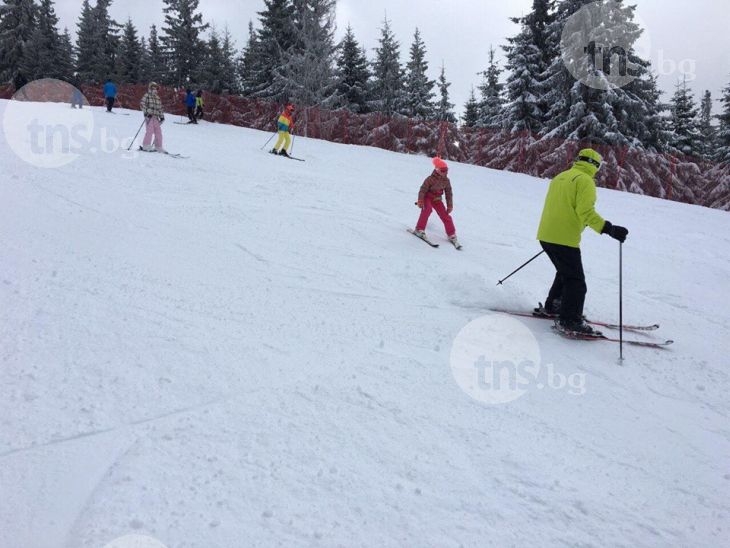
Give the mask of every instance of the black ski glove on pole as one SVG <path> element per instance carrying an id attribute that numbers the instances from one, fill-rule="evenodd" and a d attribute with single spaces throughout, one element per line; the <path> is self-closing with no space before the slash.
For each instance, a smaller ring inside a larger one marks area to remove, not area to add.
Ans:
<path id="1" fill-rule="evenodd" d="M 602 234 L 606 234 L 622 243 L 625 241 L 629 231 L 624 227 L 616 225 L 611 225 L 613 224 L 606 220 L 604 226 L 601 232 Z"/>

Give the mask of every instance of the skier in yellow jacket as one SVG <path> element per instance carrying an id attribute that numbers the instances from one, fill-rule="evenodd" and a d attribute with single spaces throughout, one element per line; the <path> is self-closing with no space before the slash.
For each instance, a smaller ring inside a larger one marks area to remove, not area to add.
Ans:
<path id="1" fill-rule="evenodd" d="M 290 133 L 293 129 L 293 121 L 294 105 L 288 104 L 277 120 L 278 138 L 274 147 L 270 152 L 273 154 L 288 156 L 288 150 L 290 147 L 291 140 Z"/>
<path id="2" fill-rule="evenodd" d="M 587 290 L 579 245 L 583 230 L 588 227 L 601 234 L 606 234 L 623 243 L 628 233 L 627 229 L 604 220 L 595 210 L 596 196 L 595 178 L 601 166 L 602 158 L 594 149 L 582 149 L 572 168 L 559 174 L 550 182 L 538 231 L 537 238 L 556 269 L 556 275 L 542 311 L 550 316 L 558 316 L 558 327 L 568 332 L 591 335 L 596 333 L 583 319 L 583 307 Z"/>

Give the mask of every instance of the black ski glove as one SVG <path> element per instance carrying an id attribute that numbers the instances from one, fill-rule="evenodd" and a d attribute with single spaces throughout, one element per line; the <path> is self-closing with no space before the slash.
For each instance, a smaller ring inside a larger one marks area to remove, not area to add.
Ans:
<path id="1" fill-rule="evenodd" d="M 606 234 L 622 243 L 625 241 L 629 231 L 624 227 L 616 225 L 612 225 L 609 221 L 605 221 L 604 227 L 601 232 L 602 234 Z"/>

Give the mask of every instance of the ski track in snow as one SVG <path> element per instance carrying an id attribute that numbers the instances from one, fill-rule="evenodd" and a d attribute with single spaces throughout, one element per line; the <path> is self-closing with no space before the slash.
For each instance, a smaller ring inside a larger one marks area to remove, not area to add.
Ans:
<path id="1" fill-rule="evenodd" d="M 0 189 L 0 299 L 3 327 L 0 337 L 0 548 L 97 548 L 124 534 L 148 534 L 175 548 L 254 546 L 728 546 L 730 507 L 728 369 L 730 296 L 724 291 L 730 270 L 729 214 L 600 189 L 598 212 L 632 231 L 624 248 L 624 320 L 661 323 L 659 332 L 638 336 L 676 339 L 671 351 L 625 348 L 626 362 L 617 366 L 617 344 L 570 341 L 554 336 L 547 321 L 523 319 L 539 345 L 542 361 L 565 375 L 584 374 L 585 395 L 533 388 L 513 403 L 494 406 L 472 400 L 456 385 L 449 366 L 450 349 L 459 330 L 494 307 L 528 310 L 543 298 L 554 273 L 547 260 L 538 260 L 498 288 L 495 282 L 537 252 L 534 237 L 546 183 L 530 177 L 451 163 L 456 225 L 464 250 L 428 248 L 402 230 L 416 221 L 415 196 L 430 167 L 429 159 L 296 137 L 296 154 L 307 162 L 286 162 L 258 150 L 270 134 L 214 124 L 192 128 L 168 124 L 163 129 L 167 148 L 192 157 L 183 161 L 133 153 L 89 154 L 55 171 L 26 165 L 2 143 Z M 598 320 L 617 321 L 618 249 L 614 241 L 587 231 L 582 246 L 589 288 L 585 312 Z M 94 121 L 119 141 L 135 134 L 138 116 L 106 116 L 102 110 Z M 435 242 L 446 238 L 435 214 L 427 230 Z M 27 105 L 42 110 L 66 106 Z"/>

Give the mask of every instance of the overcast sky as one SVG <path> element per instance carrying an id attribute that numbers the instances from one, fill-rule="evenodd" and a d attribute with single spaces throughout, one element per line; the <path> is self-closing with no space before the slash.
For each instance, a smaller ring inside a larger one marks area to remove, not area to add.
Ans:
<path id="1" fill-rule="evenodd" d="M 452 100 L 460 114 L 472 88 L 480 83 L 482 77 L 477 74 L 486 69 L 489 46 L 493 44 L 498 51 L 499 60 L 504 60 L 499 46 L 505 43 L 505 37 L 515 35 L 518 29 L 508 18 L 522 15 L 530 9 L 533 0 L 384 0 L 337 0 L 337 39 L 341 38 L 349 22 L 357 39 L 367 50 L 369 59 L 373 58 L 384 19 L 386 15 L 401 46 L 402 62 L 406 62 L 416 26 L 427 48 L 431 75 L 434 80 L 444 62 Z M 645 30 L 645 41 L 650 47 L 648 55 L 660 77 L 660 85 L 665 92 L 663 99 L 668 100 L 683 72 L 687 72 L 697 99 L 708 88 L 717 100 L 723 87 L 730 85 L 730 0 L 724 0 L 635 0 L 640 21 Z M 206 20 L 221 28 L 227 25 L 240 48 L 246 44 L 248 22 L 252 20 L 258 28 L 258 12 L 265 8 L 263 0 L 200 0 L 200 8 Z M 123 23 L 129 16 L 143 35 L 148 35 L 150 26 L 154 23 L 160 27 L 163 21 L 162 0 L 114 0 L 111 7 L 112 17 Z M 81 0 L 56 0 L 56 8 L 62 24 L 75 33 Z"/>

